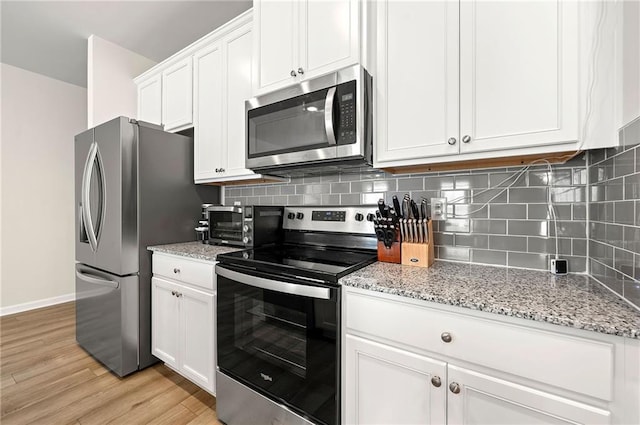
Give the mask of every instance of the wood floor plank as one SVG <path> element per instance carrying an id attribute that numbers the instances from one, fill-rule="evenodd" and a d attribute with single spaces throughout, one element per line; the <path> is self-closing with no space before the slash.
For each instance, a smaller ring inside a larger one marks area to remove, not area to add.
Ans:
<path id="1" fill-rule="evenodd" d="M 163 365 L 158 364 L 123 378 L 118 378 L 75 343 L 75 306 L 72 302 L 2 317 L 0 319 L 0 407 L 2 425 L 51 424 L 63 424 L 78 425 L 113 423 L 130 425 L 152 423 L 157 424 L 218 423 L 215 410 L 215 398 L 192 383 Z"/>
<path id="2" fill-rule="evenodd" d="M 196 418 L 196 415 L 188 409 L 182 405 L 179 404 L 174 406 L 163 414 L 153 419 L 148 422 L 149 425 L 185 425 L 187 424 Z"/>
<path id="3" fill-rule="evenodd" d="M 216 403 L 216 398 L 204 390 L 200 389 L 198 391 L 190 396 L 185 400 L 180 403 L 191 411 L 196 415 L 200 415 L 205 411 L 215 409 Z"/>
<path id="4" fill-rule="evenodd" d="M 218 420 L 216 412 L 212 410 L 207 410 L 188 423 L 188 425 L 210 425 L 214 424 L 219 425 L 223 425 Z"/>
<path id="5" fill-rule="evenodd" d="M 54 397 L 59 393 L 85 382 L 95 379 L 95 375 L 88 369 L 84 369 L 71 374 L 49 382 L 46 384 L 32 387 L 28 392 L 14 390 L 16 386 L 8 389 L 7 394 L 3 394 L 2 399 L 2 416 L 24 408 L 47 398 Z"/>

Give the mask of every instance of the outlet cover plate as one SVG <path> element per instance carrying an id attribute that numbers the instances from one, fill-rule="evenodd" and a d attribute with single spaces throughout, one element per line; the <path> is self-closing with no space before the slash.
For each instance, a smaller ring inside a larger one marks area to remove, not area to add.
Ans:
<path id="1" fill-rule="evenodd" d="M 432 220 L 447 220 L 447 198 L 431 198 L 431 216 Z"/>

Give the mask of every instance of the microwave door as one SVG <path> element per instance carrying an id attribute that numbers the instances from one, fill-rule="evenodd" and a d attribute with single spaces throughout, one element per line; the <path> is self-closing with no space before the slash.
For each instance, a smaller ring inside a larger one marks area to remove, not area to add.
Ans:
<path id="1" fill-rule="evenodd" d="M 252 168 L 257 168 L 309 162 L 336 158 L 336 147 L 337 141 L 334 118 L 335 114 L 334 100 L 335 94 L 335 88 L 328 88 L 264 106 L 248 110 L 248 122 L 247 167 Z"/>

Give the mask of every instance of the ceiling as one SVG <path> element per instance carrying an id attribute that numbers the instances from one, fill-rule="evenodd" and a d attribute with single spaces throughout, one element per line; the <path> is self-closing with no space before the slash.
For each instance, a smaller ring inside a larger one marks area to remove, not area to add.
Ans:
<path id="1" fill-rule="evenodd" d="M 5 63 L 83 87 L 87 87 L 87 39 L 92 34 L 135 52 L 157 62 L 165 59 L 252 6 L 252 0 L 166 1 L 12 1 L 0 0 L 0 60 Z"/>

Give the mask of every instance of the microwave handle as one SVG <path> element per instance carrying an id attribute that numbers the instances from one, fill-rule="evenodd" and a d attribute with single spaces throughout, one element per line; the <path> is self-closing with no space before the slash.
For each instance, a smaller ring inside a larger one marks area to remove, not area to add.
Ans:
<path id="1" fill-rule="evenodd" d="M 335 135 L 333 119 L 333 110 L 334 102 L 336 91 L 336 87 L 332 87 L 327 91 L 327 96 L 325 100 L 325 110 L 324 108 L 325 116 L 325 130 L 327 138 L 329 145 L 336 145 L 337 143 Z"/>

